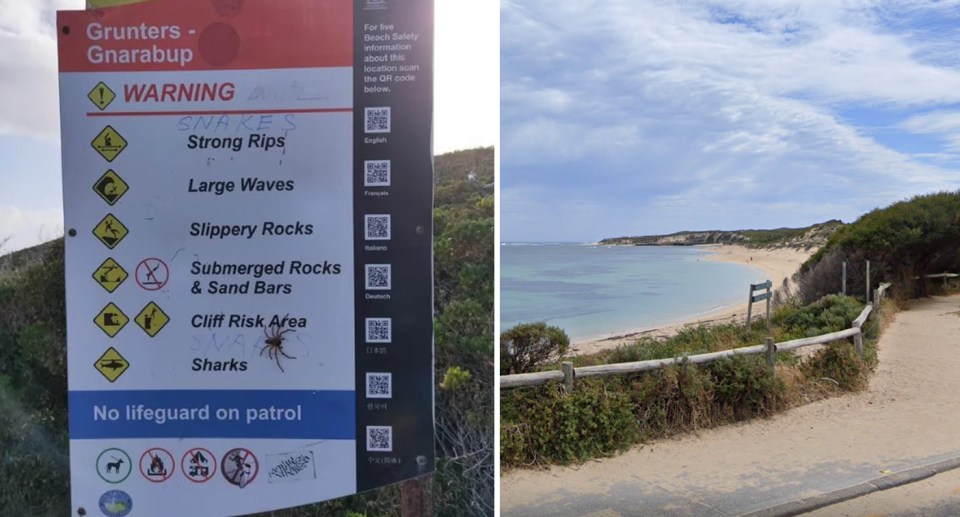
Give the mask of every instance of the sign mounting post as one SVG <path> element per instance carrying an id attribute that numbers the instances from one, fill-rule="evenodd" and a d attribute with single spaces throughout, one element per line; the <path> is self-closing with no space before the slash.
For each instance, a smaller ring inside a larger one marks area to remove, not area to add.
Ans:
<path id="1" fill-rule="evenodd" d="M 224 517 L 270 511 L 323 501 L 427 476 L 434 471 L 433 256 L 433 0 L 87 0 L 88 9 L 57 12 L 66 264 L 72 511 L 114 517 Z"/>

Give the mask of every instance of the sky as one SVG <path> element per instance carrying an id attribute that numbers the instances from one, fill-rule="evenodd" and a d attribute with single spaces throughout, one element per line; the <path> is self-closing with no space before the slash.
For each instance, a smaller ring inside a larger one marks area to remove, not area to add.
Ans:
<path id="1" fill-rule="evenodd" d="M 730 0 L 501 0 L 500 116 L 501 120 L 500 224 L 502 242 L 591 242 L 610 237 L 672 233 L 687 230 L 724 230 L 799 227 L 838 218 L 848 223 L 867 212 L 914 195 L 960 188 L 960 0 Z"/>
<path id="2" fill-rule="evenodd" d="M 63 229 L 56 41 L 54 32 L 55 12 L 61 9 L 84 9 L 84 0 L 0 0 L 0 100 L 0 144 L 0 243 L 7 241 L 0 254 L 28 247 L 62 235 Z M 435 0 L 435 108 L 434 149 L 436 154 L 458 150 L 498 144 L 499 118 L 497 109 L 498 53 L 497 37 L 498 15 L 493 2 L 455 2 Z"/>

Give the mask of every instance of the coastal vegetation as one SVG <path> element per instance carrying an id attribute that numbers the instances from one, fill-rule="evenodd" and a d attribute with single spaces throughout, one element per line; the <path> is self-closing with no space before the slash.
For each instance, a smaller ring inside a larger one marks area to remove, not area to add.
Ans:
<path id="1" fill-rule="evenodd" d="M 835 290 L 842 282 L 843 262 L 847 263 L 848 292 L 865 293 L 866 261 L 870 262 L 871 289 L 884 282 L 891 282 L 897 299 L 904 300 L 930 294 L 940 280 L 926 279 L 926 275 L 948 272 L 955 273 L 960 272 L 960 190 L 915 196 L 887 207 L 870 211 L 831 235 L 825 244 L 802 266 L 795 279 L 799 287 L 799 296 L 806 303 Z"/>
<path id="2" fill-rule="evenodd" d="M 793 288 L 787 282 L 776 290 L 770 328 L 755 322 L 749 332 L 742 321 L 685 327 L 669 338 L 643 337 L 634 343 L 588 355 L 564 357 L 564 346 L 557 346 L 550 358 L 527 367 L 502 355 L 519 349 L 510 343 L 517 329 L 507 329 L 501 336 L 501 374 L 559 370 L 561 361 L 572 361 L 576 367 L 680 357 L 762 344 L 767 336 L 779 342 L 827 334 L 848 328 L 866 305 L 866 260 L 870 261 L 871 289 L 889 281 L 895 299 L 876 307 L 863 328 L 863 358 L 855 353 L 848 338 L 812 349 L 776 353 L 776 375 L 772 377 L 762 355 L 737 356 L 702 365 L 681 362 L 655 371 L 578 379 L 574 391 L 567 394 L 560 383 L 501 390 L 501 469 L 575 462 L 611 455 L 652 439 L 760 417 L 823 398 L 864 389 L 878 363 L 877 339 L 893 313 L 908 307 L 910 299 L 957 289 L 924 278 L 928 274 L 960 271 L 960 192 L 944 192 L 915 197 L 868 213 L 847 226 L 835 220 L 816 226 L 823 243 L 794 276 Z M 781 229 L 763 233 L 729 232 L 726 238 L 734 244 L 751 234 L 751 246 L 790 247 L 809 235 L 812 227 L 804 230 Z M 561 330 L 541 323 L 524 325 L 525 343 L 565 343 Z M 661 238 L 639 237 L 610 240 L 609 244 L 647 244 Z M 841 294 L 843 261 L 847 262 L 847 295 Z M 701 235 L 696 232 L 683 232 L 674 236 Z"/>
<path id="3" fill-rule="evenodd" d="M 825 244 L 829 236 L 845 225 L 839 220 L 832 220 L 802 228 L 781 228 L 769 230 L 746 230 L 724 231 L 719 230 L 701 231 L 687 231 L 664 235 L 621 237 L 603 239 L 598 244 L 605 245 L 670 246 L 684 246 L 718 244 L 735 244 L 751 248 L 795 248 L 808 250 L 817 248 Z"/>
<path id="4" fill-rule="evenodd" d="M 848 339 L 832 343 L 803 358 L 799 352 L 778 352 L 775 376 L 771 376 L 763 355 L 737 356 L 706 364 L 678 364 L 650 372 L 578 379 L 573 393 L 566 393 L 556 384 L 501 390 L 501 468 L 567 463 L 611 455 L 655 438 L 760 417 L 842 392 L 862 390 L 869 372 L 877 365 L 876 342 L 879 332 L 878 315 L 874 315 L 864 327 L 864 359 L 855 354 Z M 680 357 L 762 344 L 767 336 L 779 342 L 848 329 L 865 305 L 851 297 L 834 294 L 806 307 L 783 303 L 771 314 L 771 330 L 755 323 L 748 332 L 744 323 L 729 323 L 681 328 L 675 336 L 662 340 L 645 337 L 632 344 L 592 354 L 563 358 L 578 367 Z M 528 371 L 559 370 L 561 358 L 555 355 L 555 360 L 538 365 Z M 547 326 L 546 331 L 563 332 Z"/>
<path id="5" fill-rule="evenodd" d="M 433 506 L 437 516 L 494 516 L 494 324 L 494 196 L 482 188 L 494 179 L 494 148 L 481 148 L 436 156 L 434 221 L 436 432 L 437 468 L 433 483 Z M 0 356 L 0 515 L 70 516 L 69 473 L 64 255 L 63 239 L 58 239 L 0 259 Z M 397 485 L 332 501 L 264 514 L 273 517 L 395 517 L 400 515 L 401 491 Z"/>

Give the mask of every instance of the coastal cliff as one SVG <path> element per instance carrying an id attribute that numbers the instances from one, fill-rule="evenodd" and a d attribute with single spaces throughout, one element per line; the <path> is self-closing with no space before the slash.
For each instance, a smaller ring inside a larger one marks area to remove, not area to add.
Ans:
<path id="1" fill-rule="evenodd" d="M 632 246 L 686 246 L 720 244 L 732 244 L 755 248 L 790 248 L 807 250 L 821 247 L 827 242 L 827 238 L 845 224 L 837 219 L 803 228 L 783 228 L 767 230 L 705 231 L 688 231 L 665 235 L 619 237 L 603 239 L 598 244 L 605 245 Z"/>

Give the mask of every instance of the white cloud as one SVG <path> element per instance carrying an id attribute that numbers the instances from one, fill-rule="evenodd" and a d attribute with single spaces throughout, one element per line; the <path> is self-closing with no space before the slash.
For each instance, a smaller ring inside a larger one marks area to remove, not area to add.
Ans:
<path id="1" fill-rule="evenodd" d="M 0 242 L 7 240 L 0 251 L 0 255 L 10 252 L 40 244 L 63 235 L 63 212 L 58 210 L 44 211 L 26 211 L 10 206 L 0 206 Z"/>
<path id="2" fill-rule="evenodd" d="M 941 7 L 915 2 L 742 0 L 729 2 L 688 2 L 616 0 L 592 2 L 540 1 L 502 3 L 502 130 L 507 164 L 501 180 L 506 190 L 518 184 L 551 188 L 554 204 L 564 206 L 567 198 L 601 203 L 607 219 L 599 218 L 593 230 L 616 235 L 611 226 L 643 227 L 651 231 L 683 221 L 697 227 L 754 220 L 757 228 L 792 220 L 804 224 L 837 217 L 849 217 L 913 194 L 958 186 L 958 172 L 949 168 L 950 153 L 912 154 L 883 144 L 836 113 L 848 107 L 879 106 L 891 109 L 929 108 L 960 102 L 960 71 L 917 59 L 917 55 L 927 55 L 927 41 L 915 31 L 894 31 L 879 23 L 881 18 L 915 16 Z M 907 127 L 957 135 L 960 123 L 945 115 L 939 125 L 920 119 Z M 503 212 L 504 238 L 525 239 Z M 515 215 L 544 224 L 541 233 L 551 225 L 528 214 L 535 208 L 518 204 Z M 932 41 L 940 56 L 951 51 L 944 41 Z M 683 211 L 697 206 L 696 217 Z M 545 163 L 552 168 L 548 177 L 542 170 Z"/>
<path id="3" fill-rule="evenodd" d="M 38 135 L 48 138 L 59 139 L 59 114 L 57 64 L 57 52 L 54 23 L 56 9 L 84 7 L 82 1 L 72 0 L 33 0 L 26 2 L 14 0 L 0 0 L 0 98 L 9 101 L 0 103 L 0 135 L 6 133 Z M 14 99 L 18 102 L 8 102 Z"/>

